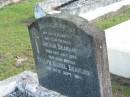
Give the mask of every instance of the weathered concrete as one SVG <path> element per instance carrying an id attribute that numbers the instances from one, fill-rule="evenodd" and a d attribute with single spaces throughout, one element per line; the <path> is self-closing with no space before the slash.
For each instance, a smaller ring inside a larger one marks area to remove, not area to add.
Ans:
<path id="1" fill-rule="evenodd" d="M 62 11 L 62 13 L 67 14 L 76 14 L 90 21 L 102 16 L 111 12 L 119 10 L 122 7 L 128 5 L 130 5 L 130 0 L 109 0 L 105 1 L 107 0 L 102 0 L 96 1 L 95 0 L 85 3 L 88 5 L 84 6 L 82 5 L 84 4 L 78 4 L 82 6 L 78 7 L 78 8 L 77 10 L 77 6 L 73 7 L 71 11 L 71 9 L 67 9 L 66 7 L 58 11 L 54 10 L 53 8 L 56 6 L 60 5 L 62 1 L 63 4 L 66 1 L 62 0 L 57 1 L 59 0 L 56 1 L 50 0 L 46 2 L 45 3 L 43 2 L 38 2 L 35 6 L 35 8 L 34 13 L 36 18 L 39 18 L 45 16 L 47 14 L 61 13 L 59 12 Z M 75 5 L 70 5 L 67 7 L 71 6 L 70 7 Z M 95 6 L 94 1 L 96 2 L 96 4 Z"/>
<path id="2" fill-rule="evenodd" d="M 58 93 L 47 89 L 39 85 L 38 79 L 36 74 L 29 71 L 26 71 L 22 73 L 8 79 L 3 81 L 0 81 L 0 97 L 12 97 L 12 96 L 7 96 L 10 94 L 17 91 L 15 90 L 18 89 L 18 90 L 22 95 L 25 94 L 29 96 L 21 96 L 21 95 L 17 97 L 65 97 Z M 16 97 L 14 95 L 13 97 Z"/>
<path id="3" fill-rule="evenodd" d="M 112 12 L 116 12 L 117 11 L 124 6 L 130 5 L 130 0 L 125 0 L 115 3 L 102 7 L 96 8 L 98 9 L 87 11 L 89 12 L 83 13 L 82 12 L 78 14 L 80 15 L 80 16 L 90 21 L 91 21 L 102 16 Z"/>
<path id="4" fill-rule="evenodd" d="M 0 8 L 1 8 L 9 4 L 14 3 L 21 1 L 22 0 L 0 0 Z"/>

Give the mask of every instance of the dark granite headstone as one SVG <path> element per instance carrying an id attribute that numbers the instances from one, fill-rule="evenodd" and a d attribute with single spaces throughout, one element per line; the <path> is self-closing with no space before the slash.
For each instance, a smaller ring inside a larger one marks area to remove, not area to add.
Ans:
<path id="1" fill-rule="evenodd" d="M 36 64 L 38 73 L 39 81 L 41 85 L 47 88 L 58 92 L 68 97 L 111 97 L 110 77 L 109 75 L 107 57 L 106 47 L 105 40 L 105 33 L 102 31 L 91 25 L 84 19 L 79 17 L 73 16 L 47 16 L 45 17 L 37 20 L 29 26 L 29 30 L 35 59 Z"/>

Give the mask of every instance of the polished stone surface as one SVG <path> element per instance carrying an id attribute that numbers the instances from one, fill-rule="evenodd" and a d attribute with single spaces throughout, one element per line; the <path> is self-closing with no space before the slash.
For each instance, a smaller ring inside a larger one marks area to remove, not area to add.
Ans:
<path id="1" fill-rule="evenodd" d="M 79 17 L 73 16 L 65 16 L 67 17 L 61 16 L 56 17 L 58 16 L 50 17 L 52 16 L 48 16 L 38 20 L 30 25 L 29 28 L 31 40 L 37 68 L 38 76 L 41 85 L 42 85 L 47 88 L 58 92 L 68 97 L 101 97 L 100 92 L 98 76 L 96 63 L 95 52 L 95 46 L 93 38 L 98 38 L 100 37 L 98 36 L 104 35 L 101 30 L 96 29 L 91 25 L 84 19 Z M 99 38 L 101 39 L 104 37 Z"/>

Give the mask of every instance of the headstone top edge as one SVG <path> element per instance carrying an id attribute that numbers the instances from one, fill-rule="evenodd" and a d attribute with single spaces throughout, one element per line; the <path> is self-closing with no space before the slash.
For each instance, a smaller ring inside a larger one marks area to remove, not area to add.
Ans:
<path id="1" fill-rule="evenodd" d="M 79 28 L 83 30 L 88 34 L 91 36 L 93 36 L 95 38 L 99 39 L 104 40 L 105 32 L 102 30 L 98 28 L 92 24 L 88 22 L 89 21 L 79 16 L 73 15 L 67 15 L 55 14 L 53 15 L 48 15 L 44 17 L 34 20 L 29 26 L 28 24 L 28 28 L 30 28 L 34 26 L 34 27 L 38 26 L 38 22 L 49 18 L 52 19 L 53 18 L 57 19 L 61 19 L 65 21 L 71 22 L 77 26 Z"/>

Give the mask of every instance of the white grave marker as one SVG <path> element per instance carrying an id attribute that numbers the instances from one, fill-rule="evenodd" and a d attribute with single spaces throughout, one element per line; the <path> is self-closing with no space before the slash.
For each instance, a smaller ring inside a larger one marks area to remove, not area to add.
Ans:
<path id="1" fill-rule="evenodd" d="M 125 22 L 115 26 L 111 28 L 105 30 L 106 34 L 106 37 L 108 52 L 110 72 L 114 74 L 128 78 L 130 78 L 130 20 L 129 20 Z"/>

